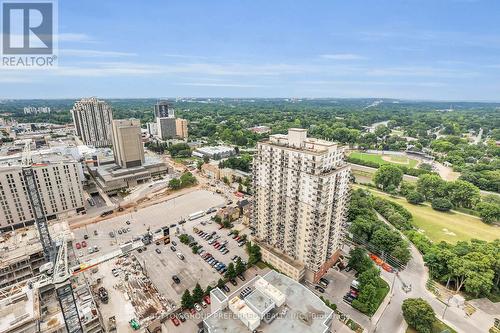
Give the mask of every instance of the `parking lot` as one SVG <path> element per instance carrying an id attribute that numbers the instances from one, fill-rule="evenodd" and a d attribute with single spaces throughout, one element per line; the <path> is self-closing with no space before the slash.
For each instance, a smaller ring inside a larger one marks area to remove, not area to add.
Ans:
<path id="1" fill-rule="evenodd" d="M 325 274 L 324 278 L 330 282 L 324 293 L 322 293 L 315 289 L 313 285 L 307 283 L 307 285 L 316 295 L 325 297 L 337 305 L 338 309 L 343 313 L 354 319 L 359 324 L 367 328 L 370 324 L 370 320 L 369 317 L 361 313 L 343 300 L 344 295 L 349 292 L 352 281 L 355 279 L 355 271 L 353 270 L 346 272 L 345 270 L 339 271 L 331 269 Z"/>
<path id="2" fill-rule="evenodd" d="M 79 243 L 84 240 L 84 236 L 87 235 L 86 243 L 87 247 L 76 251 L 81 261 L 83 260 L 109 252 L 113 250 L 118 246 L 139 236 L 147 232 L 148 229 L 154 231 L 160 227 L 167 226 L 178 223 L 181 219 L 185 219 L 190 214 L 197 211 L 206 210 L 211 207 L 225 204 L 224 198 L 217 194 L 209 191 L 199 190 L 156 205 L 150 206 L 133 213 L 119 216 L 80 228 L 74 230 L 75 240 L 74 244 Z M 183 228 L 190 231 L 195 221 L 188 221 L 178 230 L 183 233 Z M 88 253 L 89 247 L 99 246 L 99 253 L 93 254 Z M 121 232 L 124 228 L 130 230 L 125 233 Z M 109 232 L 111 232 L 116 236 L 110 237 Z"/>
<path id="3" fill-rule="evenodd" d="M 142 209 L 132 213 L 112 218 L 74 230 L 75 238 L 73 244 L 76 254 L 80 261 L 99 256 L 114 250 L 119 246 L 145 233 L 149 230 L 153 233 L 161 227 L 176 225 L 170 228 L 171 244 L 155 241 L 140 252 L 133 251 L 146 275 L 165 298 L 168 303 L 172 302 L 179 306 L 182 295 L 186 289 L 193 290 L 197 282 L 205 289 L 208 285 L 215 286 L 217 281 L 224 276 L 218 272 L 199 255 L 192 252 L 192 248 L 180 242 L 179 237 L 182 233 L 190 236 L 217 260 L 223 263 L 227 266 L 235 255 L 240 257 L 245 261 L 249 261 L 244 246 L 238 246 L 237 241 L 228 235 L 230 229 L 219 229 L 219 225 L 210 219 L 215 212 L 190 221 L 187 217 L 193 213 L 226 204 L 226 200 L 222 195 L 204 190 L 199 190 L 165 202 Z M 227 241 L 226 247 L 230 252 L 223 254 L 194 232 L 193 227 L 209 233 L 216 232 L 220 242 Z M 175 328 L 175 332 L 187 332 L 196 331 L 198 326 L 204 315 L 208 314 L 209 308 L 204 308 L 202 312 L 188 318 L 186 322 Z M 116 284 L 116 278 L 106 272 L 102 275 L 104 285 L 112 290 Z M 249 233 L 249 229 L 235 221 L 235 228 L 241 229 L 240 234 Z M 114 290 L 109 294 L 115 299 L 124 299 Z M 164 323 L 171 332 L 173 326 L 172 321 L 168 320 Z M 89 253 L 89 248 L 98 247 L 99 251 L 95 253 Z M 174 274 L 180 279 L 180 283 L 175 283 L 172 278 Z M 184 260 L 179 259 L 175 253 L 180 252 L 184 255 Z M 231 293 L 236 287 L 228 283 Z M 244 276 L 255 275 L 254 269 Z M 110 314 L 116 311 L 106 305 Z M 108 266 L 105 262 L 100 269 L 105 268 L 109 270 Z M 183 219 L 187 219 L 183 225 L 178 223 Z M 111 301 L 112 308 L 119 305 Z M 81 247 L 84 239 L 87 247 Z M 175 252 L 170 248 L 175 243 Z M 77 242 L 81 249 L 75 249 Z M 126 313 L 131 317 L 130 308 Z M 120 326 L 125 329 L 125 321 Z M 110 231 L 115 235 L 110 238 Z M 239 286 L 241 281 L 237 279 Z"/>

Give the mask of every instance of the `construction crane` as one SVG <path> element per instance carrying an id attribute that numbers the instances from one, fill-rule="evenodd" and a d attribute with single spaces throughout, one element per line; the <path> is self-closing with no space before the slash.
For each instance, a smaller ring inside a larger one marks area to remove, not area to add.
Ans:
<path id="1" fill-rule="evenodd" d="M 37 227 L 45 258 L 49 264 L 53 264 L 53 269 L 48 271 L 50 274 L 37 283 L 39 287 L 43 286 L 54 285 L 56 293 L 64 319 L 68 333 L 83 333 L 82 325 L 79 317 L 77 308 L 70 279 L 72 275 L 69 270 L 67 246 L 67 240 L 63 238 L 58 250 L 56 245 L 53 241 L 49 232 L 48 223 L 38 188 L 36 184 L 35 175 L 32 164 L 31 151 L 31 142 L 26 142 L 23 152 L 22 161 L 22 170 L 24 180 L 27 186 L 28 194 L 35 218 L 35 223 Z"/>

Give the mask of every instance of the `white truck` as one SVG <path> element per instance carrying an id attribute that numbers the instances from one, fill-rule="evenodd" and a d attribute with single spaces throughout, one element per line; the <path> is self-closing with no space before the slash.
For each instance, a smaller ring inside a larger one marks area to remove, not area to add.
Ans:
<path id="1" fill-rule="evenodd" d="M 201 217 L 205 215 L 205 211 L 200 211 L 193 213 L 188 216 L 188 220 L 193 220 Z"/>

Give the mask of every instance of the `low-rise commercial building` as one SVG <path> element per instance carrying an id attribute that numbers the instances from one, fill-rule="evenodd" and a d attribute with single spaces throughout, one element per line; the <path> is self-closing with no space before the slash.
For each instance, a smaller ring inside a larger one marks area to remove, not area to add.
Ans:
<path id="1" fill-rule="evenodd" d="M 236 153 L 235 149 L 233 147 L 225 146 L 204 146 L 206 147 L 201 147 L 196 149 L 193 153 L 194 156 L 202 157 L 207 156 L 211 159 L 219 160 L 220 159 L 229 157 L 235 155 Z"/>
<path id="2" fill-rule="evenodd" d="M 164 175 L 169 173 L 169 168 L 167 164 L 158 157 L 146 155 L 144 164 L 140 166 L 129 168 L 122 168 L 114 163 L 107 164 L 96 167 L 92 166 L 89 167 L 90 172 L 94 175 L 97 185 L 105 192 L 109 195 L 117 194 L 120 190 L 124 190 L 131 187 L 150 181 L 154 177 Z"/>
<path id="3" fill-rule="evenodd" d="M 332 309 L 326 306 L 323 301 L 303 285 L 278 272 L 272 270 L 263 276 L 257 276 L 235 291 L 227 296 L 218 288 L 211 291 L 211 314 L 202 322 L 206 333 L 220 333 L 224 332 L 241 333 L 259 332 L 264 333 L 278 332 L 295 333 L 329 333 L 334 314 Z M 249 294 L 241 294 L 244 289 L 251 290 Z"/>

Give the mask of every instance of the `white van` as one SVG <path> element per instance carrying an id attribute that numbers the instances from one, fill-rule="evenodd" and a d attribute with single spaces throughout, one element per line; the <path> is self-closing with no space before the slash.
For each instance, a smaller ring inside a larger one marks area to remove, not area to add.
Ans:
<path id="1" fill-rule="evenodd" d="M 180 260 L 184 260 L 184 257 L 182 253 L 181 252 L 177 252 L 176 254 L 177 256 Z"/>

